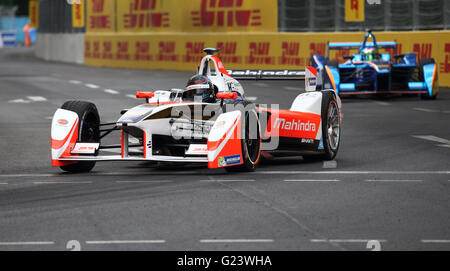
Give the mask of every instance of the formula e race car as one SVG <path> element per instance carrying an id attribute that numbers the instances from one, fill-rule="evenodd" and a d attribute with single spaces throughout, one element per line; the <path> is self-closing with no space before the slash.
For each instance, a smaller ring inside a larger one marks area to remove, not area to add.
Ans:
<path id="1" fill-rule="evenodd" d="M 415 53 L 409 53 L 392 55 L 388 53 L 380 53 L 379 49 L 391 49 L 391 53 L 395 51 L 397 47 L 396 41 L 377 42 L 373 33 L 369 30 L 365 37 L 363 42 L 328 42 L 327 56 L 313 55 L 310 61 L 310 65 L 318 69 L 319 76 L 317 84 L 319 88 L 333 88 L 340 96 L 344 95 L 363 94 L 420 94 L 423 99 L 435 99 L 438 93 L 439 85 L 438 86 L 437 66 L 433 58 L 427 58 L 419 59 Z M 340 64 L 335 60 L 330 60 L 330 50 L 353 50 L 358 49 L 357 54 L 343 56 L 345 62 Z M 371 38 L 372 42 L 367 41 Z"/>
<path id="2" fill-rule="evenodd" d="M 306 83 L 308 91 L 297 96 L 289 110 L 281 110 L 274 106 L 257 106 L 246 100 L 243 88 L 239 82 L 230 76 L 218 56 L 214 55 L 218 50 L 207 47 L 197 72 L 189 81 L 185 89 L 157 90 L 153 92 L 137 92 L 135 97 L 146 99 L 146 102 L 133 108 L 121 110 L 122 116 L 114 123 L 101 123 L 97 108 L 93 103 L 82 101 L 67 101 L 55 113 L 52 120 L 51 141 L 52 165 L 69 172 L 89 172 L 97 161 L 156 161 L 161 164 L 178 162 L 187 163 L 203 163 L 210 168 L 224 168 L 228 171 L 254 171 L 262 155 L 266 157 L 282 155 L 303 155 L 305 159 L 316 159 L 329 160 L 335 157 L 339 149 L 341 129 L 341 101 L 333 90 L 315 91 L 316 70 L 310 66 L 306 71 Z M 101 143 L 104 137 L 117 130 L 121 133 L 121 143 L 106 145 Z M 278 74 L 281 79 L 286 73 L 273 71 L 267 74 L 271 79 Z M 250 70 L 250 74 L 257 74 L 258 78 L 264 79 L 265 72 Z M 103 154 L 116 148 L 117 154 Z M 300 72 L 294 71 L 288 78 Z"/>

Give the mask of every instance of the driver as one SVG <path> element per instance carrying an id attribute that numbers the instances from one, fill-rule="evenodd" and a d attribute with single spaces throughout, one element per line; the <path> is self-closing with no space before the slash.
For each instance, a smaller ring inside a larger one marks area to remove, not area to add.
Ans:
<path id="1" fill-rule="evenodd" d="M 214 86 L 210 80 L 205 76 L 199 75 L 195 75 L 189 79 L 186 86 L 186 90 L 183 94 L 183 101 L 191 101 L 209 103 L 216 103 L 216 95 L 217 91 L 215 90 Z"/>
<path id="2" fill-rule="evenodd" d="M 372 61 L 378 58 L 379 54 L 376 48 L 370 47 L 366 48 L 364 48 L 361 53 L 362 57 L 362 60 L 367 61 Z"/>

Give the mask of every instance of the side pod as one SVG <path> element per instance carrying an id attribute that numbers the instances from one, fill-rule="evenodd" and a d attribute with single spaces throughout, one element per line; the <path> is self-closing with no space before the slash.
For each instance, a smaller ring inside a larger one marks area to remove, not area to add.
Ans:
<path id="1" fill-rule="evenodd" d="M 230 166 L 235 166 L 243 164 L 241 134 L 241 111 L 237 110 L 237 111 L 228 112 L 220 115 L 213 126 L 210 132 L 207 143 L 208 159 L 208 168 L 216 168 Z"/>
<path id="2" fill-rule="evenodd" d="M 62 166 L 67 165 L 73 163 L 68 161 L 59 161 L 58 159 L 63 156 L 70 156 L 70 150 L 74 147 L 76 142 L 78 138 L 78 131 L 79 119 L 77 113 L 70 111 L 62 109 L 58 109 L 55 113 L 52 120 L 51 135 L 51 152 L 52 166 Z"/>

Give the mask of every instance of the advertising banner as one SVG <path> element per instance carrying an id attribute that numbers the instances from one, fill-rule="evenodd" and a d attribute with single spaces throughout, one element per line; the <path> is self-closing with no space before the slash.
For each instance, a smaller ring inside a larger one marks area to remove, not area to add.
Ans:
<path id="1" fill-rule="evenodd" d="M 195 71 L 203 54 L 202 49 L 206 47 L 221 48 L 219 55 L 227 69 L 304 69 L 313 54 L 327 55 L 327 41 L 345 42 L 352 41 L 361 42 L 365 33 L 359 32 L 353 33 L 266 33 L 262 34 L 250 33 L 243 35 L 239 33 L 230 33 L 226 35 L 211 33 L 194 34 L 182 33 L 155 33 L 151 35 L 137 34 L 99 34 L 85 35 L 85 63 L 89 65 L 130 68 L 161 69 Z M 398 41 L 398 47 L 396 51 L 392 50 L 386 52 L 397 54 L 412 52 L 417 53 L 419 58 L 433 58 L 440 64 L 440 85 L 450 85 L 450 32 L 434 31 L 424 31 L 422 32 L 383 32 L 375 33 L 378 41 Z M 343 56 L 355 52 L 343 50 L 345 51 L 330 51 L 330 58 L 343 62 Z"/>
<path id="2" fill-rule="evenodd" d="M 365 18 L 365 0 L 345 0 L 345 22 L 364 22 Z"/>
<path id="3" fill-rule="evenodd" d="M 72 2 L 72 27 L 77 28 L 83 27 L 85 26 L 84 5 L 85 0 L 78 0 Z"/>
<path id="4" fill-rule="evenodd" d="M 39 1 L 37 0 L 30 0 L 29 3 L 29 13 L 30 23 L 30 27 L 35 28 L 37 28 L 39 25 Z"/>
<path id="5" fill-rule="evenodd" d="M 113 32 L 116 30 L 115 23 L 116 25 L 115 16 L 115 7 L 116 1 L 110 0 L 86 0 L 86 4 L 87 4 L 86 8 L 87 18 L 86 32 Z"/>

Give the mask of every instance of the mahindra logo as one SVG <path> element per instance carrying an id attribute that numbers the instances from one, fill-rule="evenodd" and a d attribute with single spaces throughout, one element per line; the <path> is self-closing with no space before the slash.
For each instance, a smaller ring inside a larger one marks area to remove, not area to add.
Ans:
<path id="1" fill-rule="evenodd" d="M 273 128 L 286 130 L 301 131 L 310 131 L 315 132 L 316 130 L 316 124 L 314 123 L 310 123 L 309 119 L 306 123 L 300 120 L 296 120 L 288 121 L 286 119 L 282 118 L 276 118 L 274 122 Z"/>

